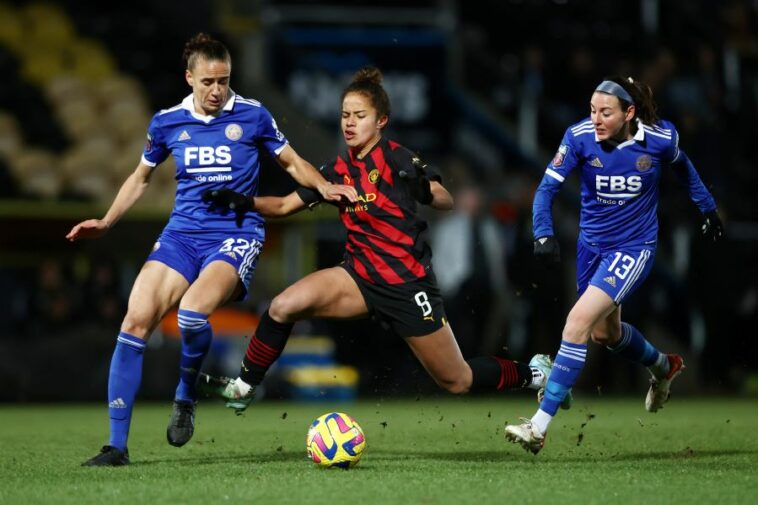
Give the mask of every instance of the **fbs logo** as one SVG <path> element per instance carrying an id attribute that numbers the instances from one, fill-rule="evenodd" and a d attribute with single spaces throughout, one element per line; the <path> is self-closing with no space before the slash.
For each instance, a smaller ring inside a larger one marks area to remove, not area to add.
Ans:
<path id="1" fill-rule="evenodd" d="M 607 276 L 609 277 L 605 277 L 603 280 L 615 288 L 616 286 L 616 278 L 613 276 Z"/>

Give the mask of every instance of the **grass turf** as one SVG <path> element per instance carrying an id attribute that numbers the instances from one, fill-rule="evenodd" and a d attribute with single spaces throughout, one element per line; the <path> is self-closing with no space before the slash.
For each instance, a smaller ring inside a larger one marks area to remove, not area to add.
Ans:
<path id="1" fill-rule="evenodd" d="M 130 444 L 132 466 L 119 468 L 82 468 L 79 463 L 94 455 L 107 438 L 107 412 L 103 406 L 38 405 L 0 407 L 0 503 L 249 503 L 419 503 L 423 504 L 498 503 L 758 503 L 758 403 L 753 399 L 702 399 L 678 397 L 657 415 L 644 412 L 642 397 L 629 400 L 579 397 L 571 411 L 561 411 L 554 422 L 544 450 L 536 457 L 503 440 L 503 423 L 534 412 L 536 404 L 520 396 L 488 399 L 446 398 L 365 401 L 352 404 L 262 402 L 250 408 L 245 416 L 237 417 L 217 402 L 200 404 L 194 440 L 181 449 L 170 447 L 164 437 L 171 404 L 140 404 L 136 406 Z M 366 433 L 368 446 L 359 465 L 350 471 L 319 469 L 305 459 L 304 439 L 310 420 L 329 410 L 345 410 L 357 419 Z"/>

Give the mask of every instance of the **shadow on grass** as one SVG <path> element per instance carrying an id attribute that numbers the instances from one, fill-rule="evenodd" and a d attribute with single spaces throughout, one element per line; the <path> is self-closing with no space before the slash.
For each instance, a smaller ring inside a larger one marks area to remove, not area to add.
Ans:
<path id="1" fill-rule="evenodd" d="M 523 452 L 504 449 L 492 451 L 451 451 L 447 452 L 427 451 L 409 451 L 399 455 L 394 451 L 385 451 L 378 449 L 370 449 L 371 460 L 375 462 L 390 461 L 397 463 L 420 460 L 447 462 L 478 463 L 508 463 L 529 461 L 540 462 L 545 464 L 558 463 L 562 465 L 569 463 L 647 461 L 703 460 L 723 457 L 757 455 L 758 450 L 746 449 L 714 450 L 702 450 L 687 448 L 680 451 L 663 451 L 614 453 L 607 451 L 592 451 L 579 455 L 563 451 L 552 453 L 548 452 L 537 457 Z M 228 454 L 224 455 L 211 453 L 190 457 L 184 457 L 138 460 L 131 464 L 136 467 L 162 464 L 211 465 L 228 463 L 243 464 L 259 464 L 305 462 L 309 460 L 302 451 L 276 451 L 264 453 Z"/>
<path id="2" fill-rule="evenodd" d="M 225 463 L 252 464 L 260 464 L 282 462 L 295 462 L 308 461 L 304 451 L 276 451 L 265 453 L 225 454 L 216 454 L 210 453 L 194 456 L 196 457 L 175 457 L 155 459 L 149 459 L 132 461 L 132 466 L 143 466 L 163 464 L 167 464 L 174 465 L 178 464 L 195 465 L 212 465 Z"/>

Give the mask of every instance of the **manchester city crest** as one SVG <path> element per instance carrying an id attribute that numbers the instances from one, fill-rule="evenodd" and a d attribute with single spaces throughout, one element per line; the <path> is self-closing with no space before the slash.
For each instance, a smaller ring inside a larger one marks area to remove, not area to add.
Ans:
<path id="1" fill-rule="evenodd" d="M 649 170 L 652 166 L 652 158 L 648 155 L 642 155 L 637 158 L 636 163 L 636 169 L 641 172 L 645 172 Z"/>
<path id="2" fill-rule="evenodd" d="M 227 138 L 233 141 L 236 141 L 240 139 L 243 133 L 242 128 L 238 124 L 232 123 L 227 126 L 225 130 L 225 134 Z"/>
<path id="3" fill-rule="evenodd" d="M 376 184 L 379 178 L 380 174 L 378 169 L 372 169 L 368 175 L 368 179 L 371 184 Z"/>

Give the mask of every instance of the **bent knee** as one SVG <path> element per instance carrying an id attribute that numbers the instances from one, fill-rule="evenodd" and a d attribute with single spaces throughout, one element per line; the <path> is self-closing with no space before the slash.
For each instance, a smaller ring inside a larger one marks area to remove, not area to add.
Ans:
<path id="1" fill-rule="evenodd" d="M 620 335 L 620 331 L 614 331 L 606 327 L 601 328 L 593 328 L 591 335 L 593 342 L 599 345 L 604 346 L 611 346 L 618 342 Z"/>
<path id="2" fill-rule="evenodd" d="M 303 310 L 302 304 L 296 295 L 291 295 L 286 291 L 277 296 L 273 299 L 269 308 L 269 315 L 278 322 L 290 322 L 297 319 L 299 315 Z"/>
<path id="3" fill-rule="evenodd" d="M 149 317 L 137 315 L 139 314 L 128 313 L 123 320 L 121 327 L 121 331 L 145 340 L 147 340 L 154 329 L 157 323 Z"/>

